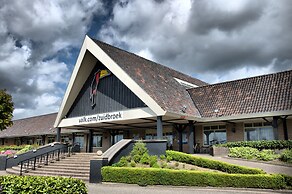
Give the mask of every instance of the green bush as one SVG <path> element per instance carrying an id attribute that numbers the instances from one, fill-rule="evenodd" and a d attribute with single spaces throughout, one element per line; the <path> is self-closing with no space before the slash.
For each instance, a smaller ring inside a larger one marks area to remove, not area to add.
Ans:
<path id="1" fill-rule="evenodd" d="M 289 149 L 285 150 L 281 153 L 279 158 L 280 160 L 285 162 L 292 163 L 292 149 Z"/>
<path id="2" fill-rule="evenodd" d="M 231 164 L 224 162 L 209 159 L 196 156 L 180 152 L 167 150 L 166 152 L 167 156 L 171 156 L 173 160 L 194 165 L 201 167 L 208 168 L 221 171 L 223 172 L 239 174 L 265 174 L 264 170 L 254 168 L 250 168 Z"/>
<path id="3" fill-rule="evenodd" d="M 160 159 L 163 160 L 167 159 L 166 158 L 166 156 L 164 155 L 160 155 Z"/>
<path id="4" fill-rule="evenodd" d="M 169 155 L 167 155 L 166 158 L 167 162 L 170 162 L 172 159 L 173 158 Z"/>
<path id="5" fill-rule="evenodd" d="M 144 153 L 140 160 L 140 163 L 143 164 L 149 164 L 149 161 L 150 157 L 148 153 Z"/>
<path id="6" fill-rule="evenodd" d="M 229 148 L 230 154 L 229 152 L 228 156 L 232 157 L 248 159 L 254 159 L 266 161 L 270 161 L 279 158 L 279 155 L 277 154 L 272 150 L 263 150 L 259 151 L 258 149 L 249 147 L 232 147 L 234 148 Z"/>
<path id="7" fill-rule="evenodd" d="M 123 156 L 124 157 L 121 157 L 120 161 L 114 164 L 113 165 L 113 166 L 118 167 L 127 167 L 128 166 L 128 162 L 127 158 Z"/>
<path id="8" fill-rule="evenodd" d="M 292 189 L 292 176 L 287 175 L 283 174 L 281 174 L 283 178 L 284 177 L 285 182 L 287 186 L 287 188 Z"/>
<path id="9" fill-rule="evenodd" d="M 13 150 L 19 150 L 23 149 L 24 145 L 19 146 L 13 145 L 9 146 L 0 146 L 0 151 Z"/>
<path id="10" fill-rule="evenodd" d="M 133 155 L 132 158 L 136 163 L 139 163 L 140 159 L 141 161 L 142 156 L 138 155 Z"/>
<path id="11" fill-rule="evenodd" d="M 195 171 L 179 170 L 163 169 L 153 168 L 119 168 L 107 166 L 102 168 L 102 173 L 103 181 L 108 182 L 114 182 L 135 184 L 152 185 L 163 185 L 186 186 L 202 186 L 225 187 L 233 187 L 256 188 L 263 188 L 278 189 L 285 188 L 286 186 L 284 177 L 280 175 L 276 175 L 258 174 L 254 175 L 250 174 L 233 174 L 210 172 Z"/>
<path id="12" fill-rule="evenodd" d="M 149 157 L 149 161 L 150 167 L 153 167 L 154 164 L 157 164 L 157 156 L 153 156 L 155 155 Z"/>
<path id="13" fill-rule="evenodd" d="M 130 165 L 132 166 L 130 167 L 136 167 L 136 165 L 135 161 L 131 161 Z"/>
<path id="14" fill-rule="evenodd" d="M 150 167 L 155 168 L 160 168 L 159 164 L 157 162 L 155 163 Z"/>
<path id="15" fill-rule="evenodd" d="M 62 193 L 71 194 L 86 194 L 87 190 L 86 186 L 84 182 L 80 180 L 72 178 L 54 177 L 27 176 L 0 176 L 0 185 L 2 188 L 2 193 L 12 193 L 10 194 L 19 193 L 32 194 L 39 193 L 62 194 Z"/>
<path id="16" fill-rule="evenodd" d="M 148 149 L 146 148 L 146 144 L 141 141 L 139 141 L 135 143 L 133 147 L 133 149 L 130 154 L 131 158 L 132 157 L 136 155 L 139 155 L 141 158 L 146 152 L 148 155 Z"/>
<path id="17" fill-rule="evenodd" d="M 271 161 L 279 158 L 279 155 L 275 153 L 275 151 L 268 149 L 267 150 L 263 150 L 258 153 L 256 157 L 256 159 L 266 161 Z"/>
<path id="18" fill-rule="evenodd" d="M 228 156 L 232 157 L 248 159 L 252 159 L 256 157 L 256 156 L 259 152 L 258 149 L 249 147 L 234 147 L 229 149 L 230 152 Z"/>
<path id="19" fill-rule="evenodd" d="M 260 150 L 265 149 L 291 149 L 292 147 L 292 140 L 264 140 L 260 141 L 245 141 L 233 142 L 229 142 L 225 144 L 219 144 L 214 146 L 221 147 L 226 147 L 230 148 L 235 147 L 250 147 L 255 148 Z"/>

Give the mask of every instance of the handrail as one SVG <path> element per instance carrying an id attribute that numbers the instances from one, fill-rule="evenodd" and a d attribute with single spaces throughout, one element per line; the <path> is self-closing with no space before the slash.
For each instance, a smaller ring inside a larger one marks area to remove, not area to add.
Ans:
<path id="1" fill-rule="evenodd" d="M 24 171 L 27 171 L 30 167 L 31 164 L 31 169 L 34 170 L 36 169 L 36 165 L 39 164 L 49 165 L 49 159 L 54 160 L 55 158 L 58 162 L 60 159 L 60 157 L 64 156 L 67 152 L 67 156 L 69 156 L 72 154 L 71 151 L 71 147 L 66 145 L 63 145 L 65 146 L 55 148 L 55 149 L 44 152 L 40 154 L 36 154 L 30 157 L 20 160 L 17 165 L 20 165 L 20 175 L 22 175 Z"/>

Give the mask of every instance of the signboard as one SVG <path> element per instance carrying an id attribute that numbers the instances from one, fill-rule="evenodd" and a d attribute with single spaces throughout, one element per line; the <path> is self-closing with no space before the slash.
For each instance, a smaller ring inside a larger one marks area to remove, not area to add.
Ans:
<path id="1" fill-rule="evenodd" d="M 97 92 L 97 88 L 100 80 L 101 79 L 112 74 L 111 73 L 110 71 L 105 69 L 106 70 L 98 70 L 94 75 L 94 77 L 91 83 L 90 94 L 91 105 L 93 108 L 96 104 L 95 100 Z"/>
<path id="2" fill-rule="evenodd" d="M 119 120 L 123 118 L 123 112 L 121 111 L 117 112 L 107 113 L 98 114 L 89 116 L 84 116 L 80 118 L 79 119 L 79 124 L 84 123 L 93 123 L 106 121 L 110 121 Z"/>

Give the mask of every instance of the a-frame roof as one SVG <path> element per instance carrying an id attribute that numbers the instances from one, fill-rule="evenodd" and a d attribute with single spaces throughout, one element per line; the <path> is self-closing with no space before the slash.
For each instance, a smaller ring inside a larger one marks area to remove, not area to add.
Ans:
<path id="1" fill-rule="evenodd" d="M 176 79 L 178 79 L 192 84 L 198 86 L 206 85 L 206 83 L 161 65 L 148 60 L 136 55 L 96 40 L 93 40 L 87 36 L 86 36 L 84 41 L 64 97 L 54 126 L 57 127 L 63 118 L 66 118 L 66 115 L 87 78 L 97 61 L 99 61 L 111 71 L 116 76 L 137 96 L 151 109 L 155 115 L 162 116 L 168 113 L 173 113 L 177 115 L 183 115 L 196 117 L 200 117 L 199 112 L 192 101 L 185 87 L 179 83 Z"/>

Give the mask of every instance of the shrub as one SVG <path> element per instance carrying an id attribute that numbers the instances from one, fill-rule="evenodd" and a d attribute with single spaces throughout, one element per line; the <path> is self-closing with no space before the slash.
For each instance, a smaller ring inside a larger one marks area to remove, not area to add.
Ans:
<path id="1" fill-rule="evenodd" d="M 131 158 L 132 157 L 136 155 L 139 155 L 140 157 L 144 155 L 146 152 L 148 155 L 148 149 L 146 148 L 146 144 L 141 141 L 139 141 L 135 143 L 133 147 L 133 149 L 130 154 Z"/>
<path id="2" fill-rule="evenodd" d="M 161 163 L 161 168 L 167 168 L 167 163 L 163 161 Z"/>
<path id="3" fill-rule="evenodd" d="M 167 155 L 166 158 L 167 162 L 170 162 L 172 159 L 173 158 L 169 155 Z"/>
<path id="4" fill-rule="evenodd" d="M 279 156 L 278 154 L 274 154 L 276 153 L 272 150 L 268 150 L 270 149 L 266 150 L 263 150 L 258 153 L 256 157 L 257 159 L 265 161 L 271 161 L 276 159 L 280 157 Z"/>
<path id="5" fill-rule="evenodd" d="M 166 158 L 166 156 L 164 155 L 160 155 L 160 159 L 163 160 L 167 159 Z"/>
<path id="6" fill-rule="evenodd" d="M 196 156 L 180 152 L 167 150 L 166 152 L 167 156 L 171 156 L 173 160 L 180 162 L 186 163 L 202 167 L 207 168 L 213 169 L 229 173 L 244 174 L 265 174 L 264 170 L 254 168 L 250 168 L 231 164 L 224 162 L 209 159 Z"/>
<path id="7" fill-rule="evenodd" d="M 258 149 L 249 147 L 234 147 L 229 149 L 230 152 L 228 156 L 232 157 L 248 159 L 254 159 L 268 161 L 274 160 L 280 157 L 278 156 L 280 155 L 276 154 L 273 150 L 265 150 L 259 151 Z"/>
<path id="8" fill-rule="evenodd" d="M 287 188 L 291 189 L 292 187 L 292 176 L 287 175 L 283 174 L 281 174 L 284 179 L 287 186 Z"/>
<path id="9" fill-rule="evenodd" d="M 235 147 L 250 147 L 255 148 L 260 150 L 265 149 L 291 149 L 292 147 L 292 140 L 264 140 L 260 141 L 245 141 L 233 142 L 229 142 L 225 144 L 219 144 L 214 146 L 221 147 L 226 147 L 230 148 Z"/>
<path id="10" fill-rule="evenodd" d="M 157 156 L 151 156 L 150 155 L 149 160 L 150 167 L 153 167 L 154 164 L 157 163 Z"/>
<path id="11" fill-rule="evenodd" d="M 160 167 L 157 162 L 155 163 L 150 167 L 155 168 L 160 168 Z"/>
<path id="12" fill-rule="evenodd" d="M 148 153 L 144 153 L 140 160 L 140 163 L 145 164 L 149 164 L 149 161 L 150 157 Z"/>
<path id="13" fill-rule="evenodd" d="M 141 182 L 145 185 L 163 185 L 186 186 L 202 186 L 225 187 L 233 187 L 256 188 L 267 188 L 278 189 L 285 188 L 286 186 L 284 177 L 280 175 L 276 175 L 258 174 L 254 175 L 250 174 L 233 174 L 210 172 L 195 171 L 179 170 L 163 169 L 151 168 L 119 168 L 107 166 L 102 168 L 103 181 L 108 182 L 114 182 L 136 184 L 140 184 Z"/>
<path id="14" fill-rule="evenodd" d="M 124 157 L 121 157 L 120 161 L 114 164 L 113 165 L 113 166 L 118 167 L 124 167 L 128 166 L 128 162 L 127 158 L 123 156 Z"/>
<path id="15" fill-rule="evenodd" d="M 135 161 L 131 161 L 130 165 L 132 166 L 130 167 L 136 167 L 136 165 Z"/>
<path id="16" fill-rule="evenodd" d="M 141 161 L 141 156 L 139 155 L 135 155 L 131 157 L 133 158 L 132 159 L 137 163 L 139 163 L 140 159 Z"/>
<path id="17" fill-rule="evenodd" d="M 279 158 L 280 160 L 285 162 L 292 163 L 292 149 L 289 149 L 285 150 L 281 153 Z"/>
<path id="18" fill-rule="evenodd" d="M 84 182 L 78 179 L 71 178 L 55 177 L 51 177 L 29 176 L 13 176 L 9 175 L 11 176 L 0 176 L 0 184 L 2 188 L 2 192 L 5 193 L 24 193 L 28 194 L 37 193 L 43 193 L 60 194 L 64 193 L 69 194 L 86 194 L 87 190 L 86 186 Z"/>
<path id="19" fill-rule="evenodd" d="M 232 157 L 248 159 L 252 159 L 256 157 L 256 156 L 259 152 L 256 148 L 246 147 L 234 147 L 229 149 L 230 152 L 228 156 Z"/>

